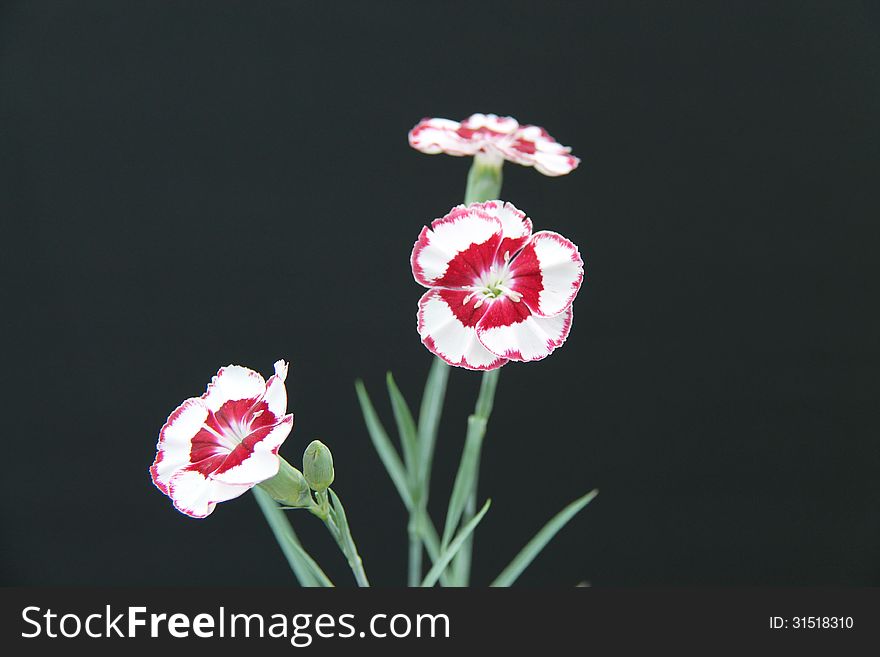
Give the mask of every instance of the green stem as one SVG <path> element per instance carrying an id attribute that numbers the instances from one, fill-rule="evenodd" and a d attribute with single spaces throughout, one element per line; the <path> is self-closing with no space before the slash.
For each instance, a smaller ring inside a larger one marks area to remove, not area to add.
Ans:
<path id="1" fill-rule="evenodd" d="M 423 549 L 422 538 L 418 530 L 418 514 L 414 512 L 410 516 L 408 527 L 409 543 L 408 576 L 407 582 L 409 587 L 415 587 L 419 586 L 422 578 L 422 565 Z"/>
<path id="2" fill-rule="evenodd" d="M 472 481 L 461 520 L 462 525 L 468 522 L 474 517 L 476 503 L 482 440 L 493 408 L 495 395 L 500 374 L 500 369 L 485 371 L 482 376 L 480 389 L 473 416 L 481 421 L 471 423 L 481 430 L 476 443 L 476 464 L 472 477 Z M 473 535 L 469 535 L 463 543 L 453 562 L 454 580 L 459 586 L 469 586 L 473 546 Z"/>
<path id="3" fill-rule="evenodd" d="M 476 462 L 471 488 L 466 500 L 460 524 L 465 524 L 473 518 L 476 510 L 477 488 L 482 438 L 490 415 L 499 373 L 497 369 L 484 372 L 474 415 L 484 420 L 481 434 L 475 438 Z M 465 204 L 499 199 L 503 180 L 502 163 L 487 163 L 478 156 L 474 158 L 468 174 L 465 196 Z M 460 586 L 467 586 L 469 582 L 473 547 L 473 536 L 469 535 L 453 561 L 454 581 Z"/>
<path id="4" fill-rule="evenodd" d="M 333 490 L 329 489 L 317 495 L 320 505 L 325 513 L 322 517 L 328 529 L 346 558 L 359 587 L 369 587 L 370 585 L 364 569 L 362 560 L 352 537 L 345 512 L 341 502 Z M 330 497 L 332 504 L 328 504 L 327 493 Z"/>
<path id="5" fill-rule="evenodd" d="M 466 205 L 473 203 L 499 199 L 502 182 L 502 163 L 486 162 L 482 160 L 477 155 L 474 159 L 468 175 L 464 201 Z"/>
<path id="6" fill-rule="evenodd" d="M 266 491 L 256 487 L 252 491 L 267 521 L 292 570 L 300 583 L 304 587 L 332 587 L 332 583 L 323 571 L 304 549 L 298 539 L 284 512 Z"/>
<path id="7" fill-rule="evenodd" d="M 438 427 L 443 405 L 450 367 L 439 358 L 435 358 L 428 376 L 420 409 L 416 433 L 413 437 L 411 417 L 405 403 L 389 374 L 388 384 L 405 458 L 403 464 L 380 423 L 362 382 L 355 382 L 358 396 L 371 439 L 409 512 L 408 533 L 409 544 L 407 581 L 410 586 L 418 586 L 422 579 L 424 549 L 434 565 L 441 554 L 441 543 L 427 509 L 434 452 Z M 473 161 L 468 176 L 464 199 L 465 204 L 499 199 L 502 181 L 501 162 L 492 162 L 478 156 Z M 468 513 L 462 524 L 474 518 L 476 497 L 474 492 L 473 500 L 468 499 Z M 452 584 L 451 573 L 444 566 L 438 575 L 444 585 Z M 471 544 L 469 539 L 467 561 L 469 565 Z"/>

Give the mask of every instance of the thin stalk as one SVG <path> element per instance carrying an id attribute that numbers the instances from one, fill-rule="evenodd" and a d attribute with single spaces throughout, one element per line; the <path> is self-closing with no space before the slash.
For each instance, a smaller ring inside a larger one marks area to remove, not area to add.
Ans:
<path id="1" fill-rule="evenodd" d="M 472 478 L 461 519 L 462 524 L 469 522 L 475 515 L 482 441 L 493 408 L 495 395 L 500 374 L 500 368 L 483 372 L 480 389 L 472 418 L 477 418 L 474 422 L 469 422 L 469 429 L 473 426 L 480 431 L 479 440 L 476 441 L 476 452 L 475 456 L 476 464 L 473 470 Z M 464 541 L 453 562 L 453 579 L 458 586 L 468 586 L 470 579 L 470 575 L 473 547 L 473 535 L 469 535 Z"/>
<path id="2" fill-rule="evenodd" d="M 474 159 L 468 174 L 464 203 L 468 204 L 493 200 L 498 200 L 502 184 L 502 163 L 488 162 L 482 160 L 478 154 Z"/>
<path id="3" fill-rule="evenodd" d="M 343 554 L 346 558 L 359 587 L 369 587 L 370 585 L 364 569 L 362 560 L 352 537 L 343 505 L 333 490 L 329 489 L 322 493 L 316 493 L 319 502 L 318 509 L 312 512 L 321 517 Z M 328 502 L 328 493 L 332 503 Z"/>
<path id="4" fill-rule="evenodd" d="M 465 196 L 465 204 L 499 199 L 503 180 L 501 164 L 485 163 L 479 156 L 474 159 L 468 174 Z M 484 372 L 474 415 L 483 420 L 482 430 L 484 434 L 492 409 L 499 373 L 497 369 Z M 473 534 L 466 537 L 453 562 L 453 580 L 460 586 L 467 586 L 469 582 L 473 547 Z M 477 489 L 482 441 L 482 433 L 476 445 L 476 462 L 470 491 L 466 499 L 460 523 L 465 525 L 473 518 L 476 510 Z M 469 419 L 469 431 L 472 426 Z"/>
<path id="5" fill-rule="evenodd" d="M 323 571 L 302 546 L 297 537 L 285 514 L 267 492 L 255 487 L 252 491 L 270 527 L 290 566 L 302 587 L 333 587 L 332 583 Z"/>
<path id="6" fill-rule="evenodd" d="M 423 545 L 422 538 L 418 530 L 417 514 L 414 513 L 410 515 L 408 526 L 409 546 L 408 565 L 408 574 L 407 583 L 409 587 L 419 587 L 422 577 L 422 569 Z"/>

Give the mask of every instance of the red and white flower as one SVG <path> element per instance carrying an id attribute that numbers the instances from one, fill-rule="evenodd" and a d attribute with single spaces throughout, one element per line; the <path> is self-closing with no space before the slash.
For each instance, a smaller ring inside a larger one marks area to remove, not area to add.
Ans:
<path id="1" fill-rule="evenodd" d="M 487 370 L 499 367 L 509 360 L 532 361 L 544 358 L 565 341 L 572 322 L 572 303 L 583 282 L 583 262 L 576 246 L 556 232 L 542 231 L 533 234 L 531 220 L 509 202 L 489 201 L 455 208 L 444 217 L 423 228 L 410 258 L 415 281 L 430 289 L 419 301 L 418 331 L 426 348 L 450 364 L 470 369 Z"/>
<path id="2" fill-rule="evenodd" d="M 485 163 L 499 166 L 506 160 L 525 166 L 532 166 L 544 175 L 553 176 L 568 174 L 579 165 L 579 159 L 570 154 L 570 148 L 560 145 L 543 128 L 532 125 L 521 125 L 511 117 L 501 117 L 476 113 L 461 122 L 437 118 L 425 118 L 409 132 L 409 142 L 412 147 L 424 153 L 433 154 L 444 153 L 455 156 L 474 156 Z"/>
<path id="3" fill-rule="evenodd" d="M 157 447 L 158 452 L 150 471 L 153 482 L 161 491 L 170 497 L 178 510 L 192 517 L 203 518 L 213 511 L 217 503 L 238 497 L 259 483 L 276 475 L 280 465 L 278 450 L 291 431 L 294 416 L 287 413 L 287 396 L 285 382 L 288 364 L 280 359 L 274 364 L 275 374 L 266 382 L 259 373 L 242 366 L 230 365 L 219 370 L 202 396 L 185 400 L 168 418 L 160 432 Z"/>

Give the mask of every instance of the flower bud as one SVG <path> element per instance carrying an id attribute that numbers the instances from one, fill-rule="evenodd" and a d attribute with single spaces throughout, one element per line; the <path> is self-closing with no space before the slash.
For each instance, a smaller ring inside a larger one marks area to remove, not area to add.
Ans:
<path id="1" fill-rule="evenodd" d="M 303 473 L 308 483 L 314 491 L 321 492 L 327 489 L 332 483 L 335 477 L 332 455 L 328 447 L 318 440 L 313 440 L 306 449 L 303 456 Z"/>

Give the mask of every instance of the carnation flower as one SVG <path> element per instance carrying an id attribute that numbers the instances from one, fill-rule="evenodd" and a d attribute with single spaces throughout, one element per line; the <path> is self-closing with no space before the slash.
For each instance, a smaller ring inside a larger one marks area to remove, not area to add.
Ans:
<path id="1" fill-rule="evenodd" d="M 259 373 L 242 366 L 230 365 L 219 370 L 201 397 L 187 399 L 171 413 L 159 434 L 156 457 L 150 471 L 153 482 L 160 490 L 171 498 L 175 507 L 187 515 L 198 518 L 206 517 L 213 511 L 217 503 L 238 497 L 259 483 L 276 475 L 280 466 L 278 450 L 290 432 L 293 424 L 293 414 L 286 414 L 287 402 L 285 383 L 288 365 L 280 359 L 274 364 L 275 374 L 266 382 Z"/>
<path id="2" fill-rule="evenodd" d="M 444 153 L 455 156 L 474 156 L 481 162 L 499 167 L 506 160 L 525 166 L 532 166 L 544 175 L 557 176 L 569 173 L 579 165 L 579 158 L 570 155 L 570 148 L 560 145 L 543 128 L 532 125 L 521 125 L 511 117 L 499 117 L 493 114 L 486 115 L 477 113 L 461 122 L 438 118 L 425 118 L 409 132 L 409 142 L 412 147 L 424 153 L 433 154 Z"/>
<path id="3" fill-rule="evenodd" d="M 533 234 L 531 220 L 511 204 L 500 200 L 455 207 L 444 217 L 423 228 L 410 258 L 415 280 L 429 289 L 419 301 L 418 331 L 426 348 L 450 364 L 470 369 L 488 370 L 499 367 L 509 360 L 532 361 L 544 358 L 565 342 L 572 323 L 572 303 L 583 281 L 583 263 L 576 245 L 555 232 L 541 231 Z"/>

